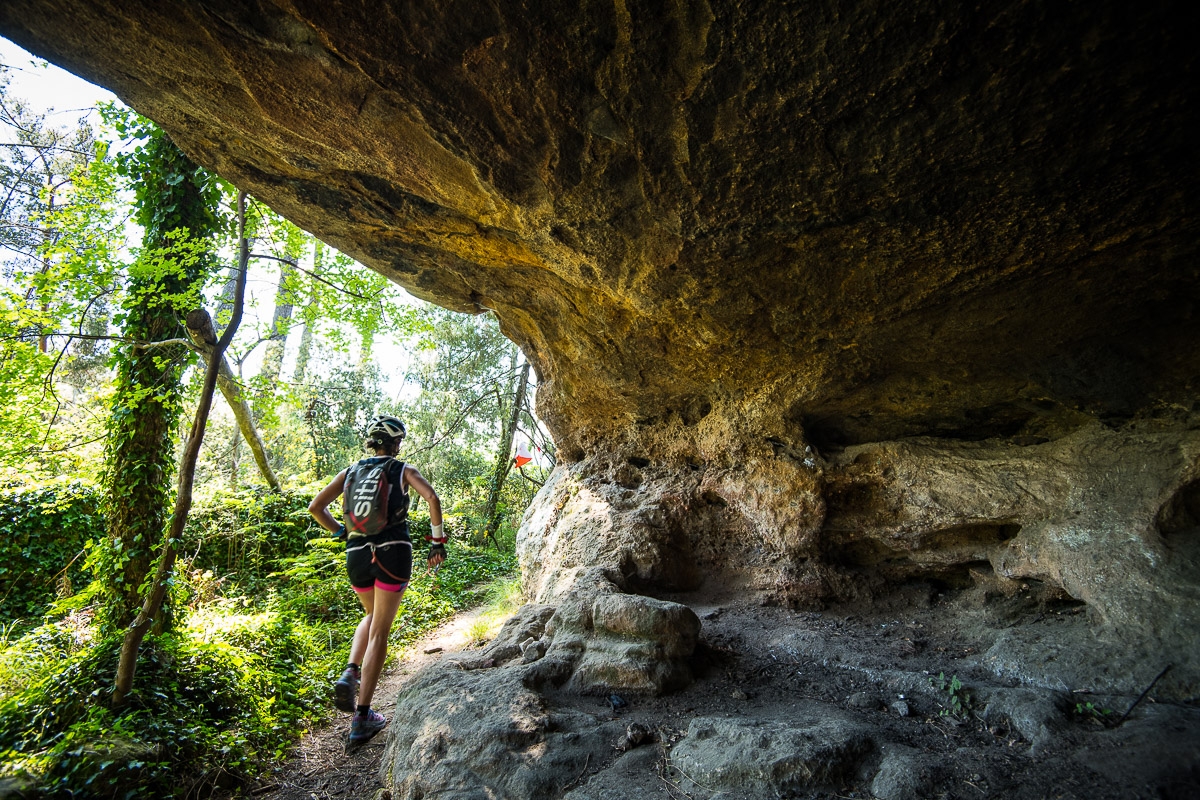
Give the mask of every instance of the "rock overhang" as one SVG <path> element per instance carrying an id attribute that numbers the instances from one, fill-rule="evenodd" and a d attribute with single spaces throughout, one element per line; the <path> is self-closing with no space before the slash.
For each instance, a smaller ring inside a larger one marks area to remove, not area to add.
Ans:
<path id="1" fill-rule="evenodd" d="M 1161 403 L 1192 404 L 1200 371 L 1195 158 L 1187 132 L 1194 129 L 1196 56 L 1176 5 L 1103 3 L 1071 7 L 993 2 L 967 9 L 935 3 L 768 7 L 721 2 L 666 7 L 464 2 L 415 5 L 197 2 L 173 5 L 99 0 L 23 0 L 3 5 L 0 29 L 15 41 L 108 87 L 163 126 L 190 155 L 419 296 L 462 311 L 492 310 L 538 368 L 542 408 L 569 458 L 664 427 L 695 427 L 709 415 L 742 418 L 738 429 L 829 447 L 921 434 L 960 438 L 1062 435 L 1089 417 L 1125 417 Z"/>

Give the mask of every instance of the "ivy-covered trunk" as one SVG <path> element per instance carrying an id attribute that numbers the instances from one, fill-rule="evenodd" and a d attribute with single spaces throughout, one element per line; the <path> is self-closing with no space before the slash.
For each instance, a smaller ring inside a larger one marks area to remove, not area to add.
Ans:
<path id="1" fill-rule="evenodd" d="M 161 131 L 148 125 L 142 130 L 146 140 L 123 165 L 136 190 L 138 218 L 145 231 L 142 253 L 130 271 L 130 289 L 123 317 L 123 337 L 127 343 L 117 351 L 117 382 L 109 423 L 104 482 L 107 508 L 107 551 L 98 565 L 107 596 L 103 614 L 114 629 L 126 628 L 142 604 L 140 590 L 152 567 L 155 546 L 161 539 L 172 503 L 176 432 L 181 409 L 181 375 L 191 357 L 180 315 L 195 303 L 204 279 L 213 264 L 212 239 L 218 228 L 211 177 L 186 157 Z"/>

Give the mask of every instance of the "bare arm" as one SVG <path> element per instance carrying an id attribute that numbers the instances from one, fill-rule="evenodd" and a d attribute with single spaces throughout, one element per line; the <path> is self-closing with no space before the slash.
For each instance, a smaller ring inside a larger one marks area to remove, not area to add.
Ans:
<path id="1" fill-rule="evenodd" d="M 443 523 L 440 499 L 431 485 L 414 466 L 407 465 L 404 474 L 404 482 L 419 494 L 427 503 L 429 507 L 431 525 L 439 525 Z"/>
<path id="2" fill-rule="evenodd" d="M 431 485 L 420 473 L 417 469 L 411 466 L 407 466 L 404 472 L 404 482 L 428 502 L 431 526 L 434 526 L 435 536 L 437 530 L 443 525 L 443 520 L 439 497 Z M 431 568 L 435 567 L 443 562 L 445 558 L 445 551 L 443 546 L 435 541 L 435 546 L 431 546 L 427 564 Z"/>
<path id="3" fill-rule="evenodd" d="M 310 503 L 308 509 L 319 525 L 332 533 L 336 533 L 340 525 L 328 510 L 328 506 L 332 503 L 342 494 L 346 476 L 346 470 L 343 470 L 325 487 L 318 493 Z"/>

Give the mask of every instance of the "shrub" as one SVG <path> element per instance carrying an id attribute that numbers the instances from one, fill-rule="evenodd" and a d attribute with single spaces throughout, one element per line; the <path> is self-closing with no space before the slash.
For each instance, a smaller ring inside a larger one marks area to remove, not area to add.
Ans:
<path id="1" fill-rule="evenodd" d="M 279 694 L 261 657 L 222 642 L 203 642 L 184 635 L 147 638 L 139 658 L 137 687 L 126 706 L 114 711 L 107 706 L 121 640 L 113 636 L 83 651 L 22 692 L 0 704 L 0 752 L 6 773 L 35 778 L 39 792 L 100 797 L 156 797 L 194 792 L 195 787 L 253 775 L 263 753 L 281 749 L 289 738 L 276 707 Z"/>
<path id="2" fill-rule="evenodd" d="M 47 605 L 57 596 L 69 595 L 86 581 L 83 554 L 86 546 L 104 536 L 104 519 L 100 511 L 100 495 L 96 489 L 79 481 L 53 480 L 41 483 L 16 485 L 12 483 L 0 485 L 0 625 L 10 626 L 20 619 L 19 629 L 28 629 L 38 623 Z"/>
<path id="3" fill-rule="evenodd" d="M 297 555 L 304 552 L 307 540 L 312 536 L 326 536 L 325 532 L 316 526 L 307 510 L 310 496 L 296 492 L 274 493 L 263 487 L 251 487 L 235 491 L 223 489 L 198 497 L 189 515 L 180 552 L 195 555 L 189 561 L 191 569 L 203 571 L 208 570 L 219 576 L 229 576 L 246 591 L 253 592 L 262 586 L 262 581 L 276 566 L 277 558 Z"/>
<path id="4" fill-rule="evenodd" d="M 116 798 L 200 796 L 215 787 L 232 788 L 274 764 L 308 724 L 329 712 L 331 683 L 346 662 L 352 634 L 363 613 L 345 579 L 343 543 L 324 538 L 300 541 L 295 497 L 258 512 L 239 505 L 212 513 L 207 522 L 193 540 L 202 553 L 216 541 L 241 549 L 240 587 L 257 586 L 253 592 L 230 597 L 232 581 L 219 586 L 209 570 L 192 569 L 177 581 L 193 600 L 174 631 L 148 638 L 141 648 L 134 687 L 124 708 L 108 708 L 121 639 L 112 637 L 97 641 L 86 593 L 56 604 L 58 619 L 49 621 L 0 650 L 0 778 L 15 778 L 25 796 L 78 796 Z M 418 542 L 415 573 L 393 629 L 393 654 L 458 610 L 479 602 L 483 584 L 515 570 L 515 555 L 452 542 L 449 559 L 436 574 L 425 569 L 423 543 Z M 223 536 L 223 526 L 241 519 L 257 520 L 262 547 L 254 552 L 245 544 L 258 534 Z M 277 540 L 300 552 L 276 557 L 270 555 Z"/>

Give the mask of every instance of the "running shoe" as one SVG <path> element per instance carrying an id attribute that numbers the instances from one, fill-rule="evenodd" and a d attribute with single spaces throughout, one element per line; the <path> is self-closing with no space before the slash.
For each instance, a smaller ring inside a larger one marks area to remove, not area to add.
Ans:
<path id="1" fill-rule="evenodd" d="M 352 719 L 349 739 L 350 743 L 355 744 L 366 742 L 386 726 L 388 720 L 377 711 L 371 710 L 365 715 L 356 714 Z"/>
<path id="2" fill-rule="evenodd" d="M 334 704 L 337 709 L 349 713 L 354 713 L 356 709 L 356 699 L 359 683 L 358 673 L 352 667 L 347 667 L 334 685 Z"/>

